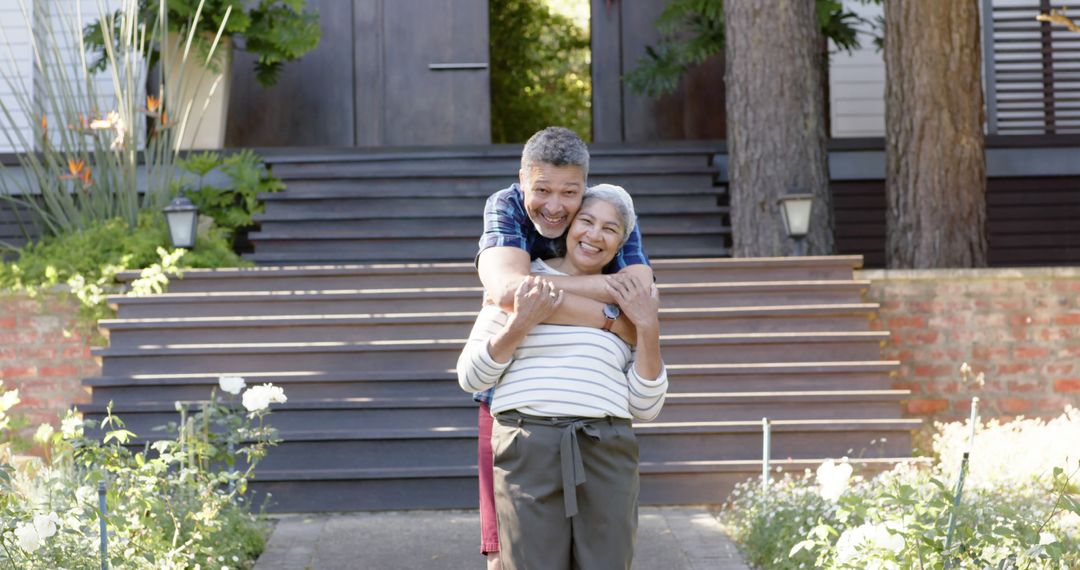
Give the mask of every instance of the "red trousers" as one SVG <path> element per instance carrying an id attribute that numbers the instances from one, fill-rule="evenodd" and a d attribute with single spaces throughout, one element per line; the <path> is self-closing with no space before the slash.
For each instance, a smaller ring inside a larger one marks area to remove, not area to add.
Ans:
<path id="1" fill-rule="evenodd" d="M 495 506 L 493 476 L 493 455 L 491 441 L 493 419 L 488 405 L 483 403 L 479 405 L 478 424 L 479 431 L 478 442 L 479 500 L 480 505 L 481 527 L 481 550 L 483 554 L 499 551 L 498 529 Z"/>

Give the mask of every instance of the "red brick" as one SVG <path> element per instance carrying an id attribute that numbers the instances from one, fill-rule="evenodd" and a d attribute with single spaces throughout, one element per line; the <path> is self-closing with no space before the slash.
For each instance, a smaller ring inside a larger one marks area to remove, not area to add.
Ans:
<path id="1" fill-rule="evenodd" d="M 17 319 L 14 317 L 2 317 L 0 320 L 0 329 L 13 329 L 17 328 Z"/>
<path id="2" fill-rule="evenodd" d="M 1065 379 L 1054 381 L 1054 392 L 1080 392 L 1080 377 L 1075 379 Z"/>
<path id="3" fill-rule="evenodd" d="M 1035 409 L 1045 412 L 1050 412 L 1054 415 L 1060 414 L 1064 409 L 1068 405 L 1071 403 L 1069 399 L 1058 397 L 1053 397 L 1049 398 L 1043 398 L 1035 401 L 1034 404 Z"/>
<path id="4" fill-rule="evenodd" d="M 1053 322 L 1057 325 L 1062 326 L 1080 326 L 1080 312 L 1072 312 L 1056 316 Z"/>
<path id="5" fill-rule="evenodd" d="M 28 378 L 36 376 L 36 367 L 20 366 L 10 366 L 0 369 L 0 379 L 5 379 Z"/>
<path id="6" fill-rule="evenodd" d="M 43 367 L 39 368 L 39 375 L 47 377 L 66 377 L 77 376 L 79 373 L 79 369 L 73 365 L 63 365 L 57 366 Z"/>
<path id="7" fill-rule="evenodd" d="M 1013 397 L 1001 397 L 996 402 L 997 406 L 1000 411 L 1009 414 L 1023 414 L 1029 412 L 1032 408 L 1032 403 L 1030 400 Z"/>
<path id="8" fill-rule="evenodd" d="M 1045 387 L 1042 383 L 1021 382 L 1012 382 L 1008 384 L 1008 392 L 1014 392 L 1027 393 L 1041 390 Z"/>
<path id="9" fill-rule="evenodd" d="M 922 384 L 917 382 L 896 381 L 892 383 L 892 388 L 898 390 L 910 390 L 913 394 L 918 393 L 922 391 Z"/>
<path id="10" fill-rule="evenodd" d="M 1024 374 L 1031 372 L 1034 367 L 1032 364 L 1026 363 L 1001 363 L 996 368 L 996 374 L 1000 375 L 1015 374 L 1019 373 Z"/>
<path id="11" fill-rule="evenodd" d="M 907 409 L 908 413 L 916 415 L 928 415 L 937 413 L 948 409 L 948 401 L 943 399 L 914 399 L 907 402 Z"/>
<path id="12" fill-rule="evenodd" d="M 1044 359 L 1050 356 L 1050 352 L 1047 348 L 1035 346 L 1028 346 L 1026 347 L 1019 347 L 1014 349 L 1013 353 L 1015 358 L 1026 359 Z"/>
<path id="13" fill-rule="evenodd" d="M 915 376 L 926 377 L 938 377 L 951 375 L 955 371 L 955 367 L 951 365 L 927 365 L 916 365 L 913 370 Z"/>
<path id="14" fill-rule="evenodd" d="M 919 316 L 901 316 L 888 319 L 888 328 L 926 328 L 927 323 L 925 317 Z"/>
<path id="15" fill-rule="evenodd" d="M 1046 375 L 1051 376 L 1070 375 L 1075 369 L 1075 365 L 1072 363 L 1048 363 L 1043 368 L 1043 373 Z"/>

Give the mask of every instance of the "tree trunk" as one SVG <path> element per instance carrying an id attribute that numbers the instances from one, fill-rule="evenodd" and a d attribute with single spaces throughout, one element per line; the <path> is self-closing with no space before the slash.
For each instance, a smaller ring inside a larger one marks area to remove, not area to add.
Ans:
<path id="1" fill-rule="evenodd" d="M 830 254 L 834 251 L 832 207 L 828 184 L 821 59 L 821 37 L 817 24 L 814 0 L 725 0 L 727 133 L 730 179 L 729 185 L 735 256 L 779 256 L 793 254 L 795 245 L 785 232 L 777 199 L 787 193 L 812 193 L 814 197 L 806 251 L 811 254 Z"/>
<path id="2" fill-rule="evenodd" d="M 986 189 L 978 0 L 885 0 L 886 125 L 887 265 L 891 268 L 976 267 L 986 266 L 987 242 L 985 233 Z"/>

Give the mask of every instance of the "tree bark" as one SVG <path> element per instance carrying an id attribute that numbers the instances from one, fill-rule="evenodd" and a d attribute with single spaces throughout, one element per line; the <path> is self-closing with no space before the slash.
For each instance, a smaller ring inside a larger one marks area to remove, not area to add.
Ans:
<path id="1" fill-rule="evenodd" d="M 780 256 L 795 253 L 795 243 L 785 232 L 778 199 L 786 193 L 810 193 L 814 195 L 806 252 L 810 254 L 831 254 L 834 250 L 832 206 L 828 183 L 822 77 L 821 36 L 817 24 L 814 0 L 724 0 L 726 45 L 726 92 L 728 125 L 727 138 L 730 178 L 729 190 L 735 256 Z"/>
<path id="2" fill-rule="evenodd" d="M 978 0 L 885 0 L 886 125 L 887 267 L 894 268 L 984 267 L 987 260 L 983 102 Z"/>

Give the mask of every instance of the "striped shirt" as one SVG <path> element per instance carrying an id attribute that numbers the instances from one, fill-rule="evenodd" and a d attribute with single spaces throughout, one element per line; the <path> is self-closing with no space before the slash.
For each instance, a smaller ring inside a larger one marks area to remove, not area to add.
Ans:
<path id="1" fill-rule="evenodd" d="M 668 384 L 665 367 L 654 381 L 642 378 L 636 373 L 633 349 L 615 334 L 590 327 L 540 324 L 533 328 L 507 363 L 498 363 L 490 355 L 487 341 L 506 324 L 508 315 L 497 307 L 489 305 L 482 308 L 457 365 L 459 383 L 463 390 L 473 392 L 495 388 L 491 408 L 492 414 L 513 410 L 532 415 L 550 417 L 612 417 L 649 420 L 655 418 L 662 408 Z M 534 273 L 560 274 L 537 259 L 531 268 Z"/>

